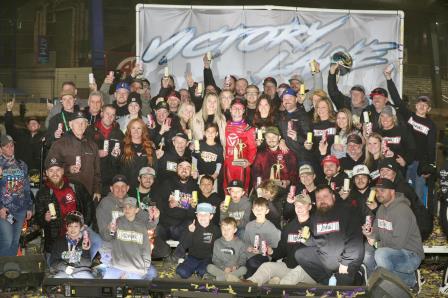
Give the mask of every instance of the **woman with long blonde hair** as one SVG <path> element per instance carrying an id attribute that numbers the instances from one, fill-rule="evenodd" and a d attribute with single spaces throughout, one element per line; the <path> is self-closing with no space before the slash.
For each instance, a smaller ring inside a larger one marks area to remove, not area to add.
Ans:
<path id="1" fill-rule="evenodd" d="M 181 103 L 178 109 L 177 116 L 178 114 L 180 124 L 185 134 L 189 136 L 189 130 L 191 134 L 192 121 L 194 116 L 196 112 L 195 109 L 195 105 L 191 102 L 186 101 Z"/>
<path id="2" fill-rule="evenodd" d="M 140 168 L 149 166 L 156 169 L 156 158 L 154 148 L 154 143 L 149 138 L 148 129 L 143 120 L 136 118 L 138 119 L 133 119 L 128 123 L 123 142 L 123 152 L 120 164 L 120 173 L 124 175 L 128 178 L 129 186 L 135 189 L 138 185 L 138 179 Z"/>
<path id="3" fill-rule="evenodd" d="M 225 139 L 225 135 L 226 119 L 222 112 L 218 95 L 214 93 L 209 93 L 205 96 L 201 110 L 194 115 L 192 121 L 192 128 L 193 138 L 196 140 L 201 140 L 204 138 L 205 124 L 208 123 L 216 123 L 219 129 L 218 131 L 218 135 L 221 145 L 225 148 L 226 141 Z"/>
<path id="4" fill-rule="evenodd" d="M 378 165 L 379 160 L 383 159 L 384 157 L 382 150 L 382 142 L 383 138 L 380 134 L 373 132 L 368 136 L 366 140 L 365 153 L 365 159 L 364 164 L 369 168 L 372 181 L 376 180 L 379 176 Z"/>

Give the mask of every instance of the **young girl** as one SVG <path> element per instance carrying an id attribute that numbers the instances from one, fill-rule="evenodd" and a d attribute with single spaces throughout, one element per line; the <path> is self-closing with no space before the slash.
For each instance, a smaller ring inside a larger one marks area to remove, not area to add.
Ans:
<path id="1" fill-rule="evenodd" d="M 216 191 L 217 186 L 216 182 L 220 172 L 223 162 L 223 149 L 221 145 L 218 141 L 218 125 L 215 123 L 207 123 L 205 126 L 204 140 L 199 140 L 199 147 L 197 141 L 194 145 L 192 156 L 193 160 L 193 168 L 195 168 L 198 173 L 194 175 L 209 175 L 213 177 L 215 181 L 214 187 Z"/>

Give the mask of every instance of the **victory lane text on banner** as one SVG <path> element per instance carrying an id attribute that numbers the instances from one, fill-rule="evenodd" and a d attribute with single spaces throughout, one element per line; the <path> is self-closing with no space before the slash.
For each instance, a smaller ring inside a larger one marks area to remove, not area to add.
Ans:
<path id="1" fill-rule="evenodd" d="M 367 92 L 378 86 L 386 87 L 383 69 L 392 62 L 395 66 L 394 79 L 400 91 L 402 84 L 402 71 L 404 14 L 400 11 L 358 11 L 279 7 L 255 7 L 251 6 L 237 7 L 148 5 L 138 4 L 137 9 L 137 48 L 137 60 L 143 64 L 144 76 L 152 82 L 154 90 L 158 90 L 165 67 L 169 68 L 170 74 L 174 75 L 177 88 L 186 87 L 185 74 L 191 72 L 195 81 L 203 83 L 203 55 L 211 52 L 213 58 L 211 68 L 218 86 L 222 86 L 226 75 L 230 74 L 248 79 L 249 83 L 261 86 L 263 79 L 269 76 L 275 77 L 279 83 L 286 82 L 294 74 L 300 74 L 305 80 L 305 85 L 311 87 L 312 81 L 309 62 L 315 59 L 320 63 L 325 87 L 331 54 L 341 50 L 349 52 L 353 59 L 353 67 L 350 73 L 340 78 L 338 87 L 346 94 L 354 84 L 365 86 Z"/>

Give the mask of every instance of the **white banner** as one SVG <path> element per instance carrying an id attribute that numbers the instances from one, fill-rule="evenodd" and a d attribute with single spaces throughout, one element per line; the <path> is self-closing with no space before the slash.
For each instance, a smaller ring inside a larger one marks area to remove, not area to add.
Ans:
<path id="1" fill-rule="evenodd" d="M 269 76 L 275 77 L 278 83 L 286 82 L 294 74 L 300 74 L 304 79 L 307 86 L 312 83 L 309 62 L 314 59 L 320 63 L 324 76 L 325 87 L 331 54 L 341 50 L 349 52 L 353 59 L 353 67 L 350 73 L 340 78 L 338 85 L 342 91 L 348 93 L 350 87 L 356 84 L 364 85 L 367 93 L 377 86 L 387 87 L 382 69 L 392 62 L 395 66 L 394 79 L 400 91 L 403 53 L 403 13 L 399 11 L 363 11 L 331 10 L 279 7 L 249 7 L 176 6 L 160 5 L 137 5 L 137 57 L 144 65 L 144 76 L 151 81 L 153 91 L 157 92 L 164 69 L 167 65 L 170 73 L 174 75 L 177 89 L 186 87 L 185 73 L 191 71 L 196 82 L 203 82 L 203 55 L 211 51 L 214 57 L 211 67 L 218 86 L 223 86 L 224 77 L 228 74 L 246 78 L 251 83 L 261 86 L 263 79 Z"/>

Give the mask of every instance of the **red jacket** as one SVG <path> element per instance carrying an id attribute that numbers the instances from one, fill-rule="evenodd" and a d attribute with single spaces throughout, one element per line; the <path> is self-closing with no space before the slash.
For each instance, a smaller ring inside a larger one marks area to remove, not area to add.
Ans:
<path id="1" fill-rule="evenodd" d="M 287 180 L 291 181 L 291 184 L 296 184 L 297 180 L 297 176 L 298 168 L 297 160 L 295 154 L 291 150 L 285 154 L 279 149 L 273 151 L 268 148 L 267 149 L 257 153 L 255 160 L 252 166 L 253 185 L 256 185 L 256 181 L 257 177 L 262 177 L 262 180 L 268 180 L 270 177 L 271 167 L 276 164 L 278 159 L 281 165 L 280 176 L 280 180 Z"/>
<path id="2" fill-rule="evenodd" d="M 247 159 L 251 165 L 256 157 L 257 147 L 255 137 L 255 129 L 249 125 L 244 120 L 240 122 L 228 122 L 225 130 L 226 144 L 224 167 L 224 189 L 226 189 L 229 182 L 236 179 L 242 181 L 246 192 L 249 192 L 250 178 L 250 167 L 243 168 L 232 164 L 234 157 L 234 147 L 238 148 L 238 142 L 243 144 L 242 152 L 239 157 L 241 159 Z"/>
<path id="3" fill-rule="evenodd" d="M 246 159 L 252 164 L 256 156 L 257 148 L 255 137 L 255 128 L 252 127 L 244 121 L 236 123 L 229 121 L 227 124 L 225 132 L 226 144 L 225 161 L 233 161 L 234 155 L 233 153 L 235 145 L 239 142 L 243 143 L 245 145 L 242 152 L 242 158 Z"/>

